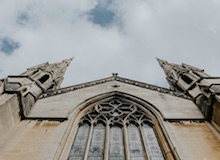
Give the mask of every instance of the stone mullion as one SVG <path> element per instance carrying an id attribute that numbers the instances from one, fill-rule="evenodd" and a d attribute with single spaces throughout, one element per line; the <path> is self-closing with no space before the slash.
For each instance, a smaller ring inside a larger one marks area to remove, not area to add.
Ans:
<path id="1" fill-rule="evenodd" d="M 104 156 L 104 160 L 108 160 L 109 145 L 109 133 L 110 129 L 109 122 L 110 124 L 109 119 L 106 123 L 105 137 L 105 143 Z"/>
<path id="2" fill-rule="evenodd" d="M 128 137 L 127 128 L 126 122 L 124 119 L 123 126 L 123 133 L 124 137 L 123 135 L 124 139 L 124 143 L 125 157 L 126 160 L 130 160 L 129 147 L 128 141 Z"/>
<path id="3" fill-rule="evenodd" d="M 90 129 L 89 136 L 87 141 L 86 150 L 85 151 L 84 160 L 87 160 L 88 159 L 88 155 L 91 142 L 93 130 L 94 128 L 94 126 L 92 122 Z"/>
<path id="4" fill-rule="evenodd" d="M 141 139 L 145 153 L 145 158 L 146 156 L 147 160 L 150 160 L 149 154 L 147 150 L 147 146 L 144 138 L 144 136 L 143 130 L 140 124 L 139 127 L 138 127 L 140 132 L 141 138 Z"/>

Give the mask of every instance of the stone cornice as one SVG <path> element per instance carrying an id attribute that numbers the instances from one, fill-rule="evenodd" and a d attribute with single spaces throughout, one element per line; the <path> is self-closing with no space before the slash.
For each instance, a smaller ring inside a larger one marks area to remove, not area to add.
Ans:
<path id="1" fill-rule="evenodd" d="M 190 97 L 180 92 L 173 91 L 162 87 L 160 87 L 153 85 L 145 83 L 132 80 L 120 77 L 116 75 L 113 75 L 113 76 L 106 78 L 94 81 L 84 83 L 67 87 L 55 90 L 52 90 L 42 94 L 40 97 L 40 99 L 52 96 L 66 93 L 72 91 L 84 88 L 89 87 L 100 84 L 112 81 L 117 81 L 132 85 L 137 86 L 143 88 L 149 89 L 155 91 L 156 91 L 167 94 L 183 98 L 187 99 L 191 99 Z"/>

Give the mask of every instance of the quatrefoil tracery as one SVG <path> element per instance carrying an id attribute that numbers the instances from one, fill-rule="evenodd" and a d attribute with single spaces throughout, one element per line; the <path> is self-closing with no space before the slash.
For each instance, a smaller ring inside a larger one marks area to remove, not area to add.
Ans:
<path id="1" fill-rule="evenodd" d="M 122 100 L 117 98 L 112 98 L 114 99 L 97 104 L 90 110 L 88 112 L 81 120 L 81 124 L 84 122 L 89 122 L 87 123 L 96 125 L 99 122 L 103 123 L 105 125 L 108 121 L 110 125 L 118 124 L 120 125 L 133 123 L 138 125 L 142 125 L 144 123 L 150 123 L 151 125 L 151 119 L 144 114 L 142 110 L 135 104 L 133 104 L 127 101 Z"/>

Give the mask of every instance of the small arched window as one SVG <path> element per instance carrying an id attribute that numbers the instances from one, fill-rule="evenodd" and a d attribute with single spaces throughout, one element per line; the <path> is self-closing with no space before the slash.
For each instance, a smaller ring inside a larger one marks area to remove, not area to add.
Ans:
<path id="1" fill-rule="evenodd" d="M 45 74 L 47 75 L 45 75 L 38 80 L 42 83 L 42 84 L 46 82 L 49 78 L 49 75 Z"/>
<path id="2" fill-rule="evenodd" d="M 147 114 L 139 108 L 139 106 L 123 99 L 115 98 L 110 99 L 95 105 L 92 109 L 87 112 L 84 117 L 80 120 L 79 127 L 72 145 L 68 158 L 68 160 L 81 160 L 85 159 L 92 160 L 101 160 L 105 159 L 114 160 L 124 160 L 128 159 L 133 160 L 143 160 L 147 159 L 164 160 L 162 152 L 155 133 L 154 126 L 151 121 L 151 120 Z"/>
<path id="3" fill-rule="evenodd" d="M 183 81 L 187 83 L 187 84 L 191 84 L 191 83 L 193 80 L 187 76 L 186 75 L 182 75 L 182 77 L 181 77 Z"/>

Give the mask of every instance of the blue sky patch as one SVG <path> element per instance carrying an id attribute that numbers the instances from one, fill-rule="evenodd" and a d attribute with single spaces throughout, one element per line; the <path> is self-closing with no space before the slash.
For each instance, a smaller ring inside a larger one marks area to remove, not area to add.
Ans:
<path id="1" fill-rule="evenodd" d="M 110 24 L 111 24 L 114 19 L 115 15 L 115 13 L 108 8 L 110 4 L 110 2 L 109 0 L 109 4 L 105 5 L 98 4 L 89 14 L 91 18 L 91 21 L 96 24 L 98 24 L 104 27 L 105 26 L 109 25 Z"/>
<path id="2" fill-rule="evenodd" d="M 8 55 L 9 55 L 13 54 L 14 50 L 18 49 L 20 47 L 19 43 L 14 41 L 10 38 L 6 37 L 2 38 L 0 40 L 0 51 L 5 54 Z"/>

